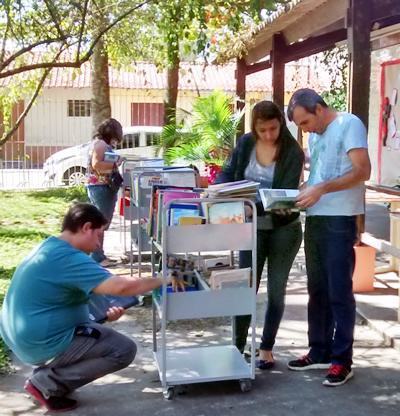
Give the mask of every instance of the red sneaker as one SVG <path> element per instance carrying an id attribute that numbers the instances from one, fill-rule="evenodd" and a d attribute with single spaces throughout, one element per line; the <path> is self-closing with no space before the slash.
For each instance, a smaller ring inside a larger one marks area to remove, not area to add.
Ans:
<path id="1" fill-rule="evenodd" d="M 52 412 L 62 412 L 71 410 L 77 408 L 77 401 L 75 400 L 64 397 L 51 396 L 47 398 L 32 384 L 30 380 L 27 380 L 24 386 L 25 391 L 29 393 L 32 397 L 42 405 Z"/>
<path id="2" fill-rule="evenodd" d="M 334 386 L 332 387 L 339 386 L 345 384 L 348 380 L 352 378 L 354 374 L 350 366 L 349 367 L 339 364 L 332 364 L 329 369 L 326 378 L 323 383 L 323 385 L 328 386 Z"/>

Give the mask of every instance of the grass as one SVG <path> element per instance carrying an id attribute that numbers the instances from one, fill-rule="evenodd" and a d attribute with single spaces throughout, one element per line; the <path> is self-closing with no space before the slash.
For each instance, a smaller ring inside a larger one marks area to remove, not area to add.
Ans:
<path id="1" fill-rule="evenodd" d="M 50 235 L 58 235 L 63 216 L 72 202 L 77 200 L 87 201 L 86 192 L 82 186 L 73 188 L 58 188 L 42 191 L 21 192 L 17 191 L 0 191 L 0 292 L 0 304 L 1 306 L 15 268 L 34 246 Z M 5 372 L 9 367 L 9 361 L 6 347 L 0 337 L 0 372 Z"/>

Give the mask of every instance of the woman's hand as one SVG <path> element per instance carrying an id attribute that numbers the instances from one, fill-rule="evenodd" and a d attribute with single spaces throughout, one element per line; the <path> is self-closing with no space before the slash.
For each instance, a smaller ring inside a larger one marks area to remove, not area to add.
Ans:
<path id="1" fill-rule="evenodd" d="M 274 210 L 275 215 L 284 216 L 288 216 L 292 214 L 292 210 L 289 208 L 283 208 Z"/>

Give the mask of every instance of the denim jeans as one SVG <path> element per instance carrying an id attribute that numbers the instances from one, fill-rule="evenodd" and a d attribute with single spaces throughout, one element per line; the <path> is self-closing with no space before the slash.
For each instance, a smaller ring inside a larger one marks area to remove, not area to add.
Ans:
<path id="1" fill-rule="evenodd" d="M 284 310 L 284 302 L 287 282 L 289 273 L 302 241 L 302 231 L 300 222 L 297 220 L 287 225 L 270 230 L 257 230 L 257 293 L 265 263 L 267 259 L 267 305 L 263 330 L 260 348 L 264 350 L 272 350 Z M 246 342 L 251 319 L 251 315 L 235 316 L 235 344 L 240 351 L 243 352 Z M 241 251 L 239 254 L 239 266 L 243 268 L 252 266 L 252 258 L 251 251 Z"/>
<path id="2" fill-rule="evenodd" d="M 352 277 L 355 261 L 354 246 L 356 239 L 356 216 L 311 216 L 306 218 L 305 235 L 305 248 L 309 298 L 308 307 L 309 340 L 310 356 L 315 362 L 331 362 L 335 364 L 352 365 L 352 351 L 355 321 L 355 301 L 352 289 Z"/>
<path id="3" fill-rule="evenodd" d="M 117 200 L 117 196 L 118 192 L 112 191 L 108 185 L 87 185 L 87 191 L 90 202 L 98 208 L 106 218 L 108 220 L 108 224 L 105 229 L 108 229 L 112 219 L 116 204 Z M 103 239 L 101 242 L 101 247 L 92 253 L 91 256 L 96 262 L 102 262 L 106 257 L 103 248 Z"/>

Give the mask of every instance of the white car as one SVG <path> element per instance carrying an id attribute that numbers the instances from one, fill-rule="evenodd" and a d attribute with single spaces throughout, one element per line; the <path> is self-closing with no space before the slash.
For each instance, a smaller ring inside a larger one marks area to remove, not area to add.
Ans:
<path id="1" fill-rule="evenodd" d="M 67 148 L 57 152 L 50 156 L 44 163 L 43 167 L 45 182 L 55 186 L 84 184 L 88 158 L 88 154 L 90 142 Z M 123 140 L 116 150 L 116 152 L 127 158 L 137 157 L 150 158 L 154 157 L 156 142 L 162 131 L 162 127 L 156 126 L 131 126 L 123 128 Z"/>

